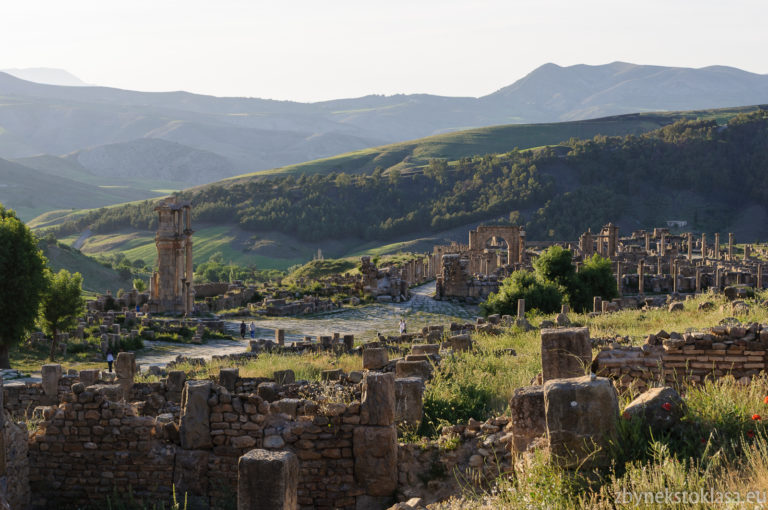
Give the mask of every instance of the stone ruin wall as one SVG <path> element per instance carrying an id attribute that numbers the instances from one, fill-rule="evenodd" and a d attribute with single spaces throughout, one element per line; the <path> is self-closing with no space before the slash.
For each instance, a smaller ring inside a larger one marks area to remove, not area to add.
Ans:
<path id="1" fill-rule="evenodd" d="M 604 347 L 593 361 L 592 369 L 596 374 L 614 379 L 619 387 L 626 388 L 633 387 L 641 392 L 657 384 L 683 385 L 689 382 L 702 383 L 707 379 L 730 376 L 744 383 L 766 369 L 768 361 L 768 329 L 758 324 L 752 324 L 746 327 L 738 326 L 715 326 L 706 331 L 680 334 L 662 332 L 658 335 L 650 335 L 645 345 L 641 347 Z"/>

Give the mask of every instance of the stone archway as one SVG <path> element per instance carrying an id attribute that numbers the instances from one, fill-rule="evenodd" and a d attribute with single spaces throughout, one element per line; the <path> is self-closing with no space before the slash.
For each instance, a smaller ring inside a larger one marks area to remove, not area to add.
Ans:
<path id="1" fill-rule="evenodd" d="M 523 243 L 521 241 L 521 229 L 517 226 L 480 226 L 475 230 L 469 231 L 469 249 L 480 251 L 484 250 L 488 242 L 494 238 L 502 239 L 507 244 L 507 262 L 511 264 L 520 262 L 522 258 Z"/>

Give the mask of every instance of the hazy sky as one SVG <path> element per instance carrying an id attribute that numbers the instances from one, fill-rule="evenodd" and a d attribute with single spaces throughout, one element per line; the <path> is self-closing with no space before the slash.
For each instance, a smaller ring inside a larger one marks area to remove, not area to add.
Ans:
<path id="1" fill-rule="evenodd" d="M 548 61 L 561 65 L 606 63 L 619 60 L 643 64 L 701 67 L 714 64 L 728 65 L 763 74 L 768 73 L 768 28 L 768 2 L 764 0 L 461 0 L 286 0 L 278 1 L 240 0 L 6 0 L 0 9 L 0 68 L 55 67 L 66 69 L 88 83 L 147 91 L 182 90 L 225 96 L 246 96 L 307 101 L 366 95 L 422 92 L 445 95 L 481 96 L 507 85 Z"/>

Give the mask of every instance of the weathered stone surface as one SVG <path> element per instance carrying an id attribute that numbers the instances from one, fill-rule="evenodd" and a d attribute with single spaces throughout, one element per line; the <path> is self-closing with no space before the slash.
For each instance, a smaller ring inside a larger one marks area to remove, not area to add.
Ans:
<path id="1" fill-rule="evenodd" d="M 583 376 L 590 366 L 592 359 L 592 350 L 588 327 L 578 328 L 542 329 L 541 334 L 542 373 L 544 382 L 553 379 Z"/>
<path id="2" fill-rule="evenodd" d="M 178 450 L 175 455 L 174 476 L 174 483 L 177 494 L 186 494 L 189 499 L 188 506 L 191 510 L 194 508 L 202 508 L 206 498 L 202 498 L 208 494 L 208 465 L 210 452 L 201 450 Z"/>
<path id="3" fill-rule="evenodd" d="M 86 386 L 90 386 L 95 384 L 98 382 L 100 374 L 100 370 L 96 369 L 89 369 L 87 370 L 80 370 L 79 375 L 80 381 Z"/>
<path id="4" fill-rule="evenodd" d="M 395 376 L 391 373 L 367 373 L 363 381 L 361 404 L 361 422 L 365 424 L 372 425 L 388 426 L 394 424 L 395 414 Z"/>
<path id="5" fill-rule="evenodd" d="M 208 403 L 212 385 L 211 381 L 188 381 L 185 386 L 182 397 L 182 406 L 179 431 L 182 449 L 203 449 L 212 447 L 210 432 L 210 409 Z"/>
<path id="6" fill-rule="evenodd" d="M 257 393 L 259 397 L 268 402 L 273 402 L 279 398 L 280 385 L 276 383 L 272 382 L 263 382 L 258 385 L 257 389 Z"/>
<path id="7" fill-rule="evenodd" d="M 47 397 L 54 398 L 57 396 L 58 390 L 58 384 L 62 374 L 62 367 L 58 364 L 46 364 L 41 367 L 42 383 L 43 392 Z"/>
<path id="8" fill-rule="evenodd" d="M 400 378 L 395 380 L 395 421 L 398 423 L 405 423 L 416 428 L 420 424 L 423 417 L 423 402 L 424 382 L 419 378 Z"/>
<path id="9" fill-rule="evenodd" d="M 299 462 L 295 454 L 285 451 L 274 451 L 259 449 L 253 449 L 238 459 L 238 485 L 237 498 L 239 510 L 298 510 L 298 501 L 297 496 L 299 473 Z"/>
<path id="10" fill-rule="evenodd" d="M 391 496 L 397 487 L 397 433 L 394 426 L 384 427 L 368 427 L 356 427 L 353 433 L 353 452 L 355 459 L 354 472 L 357 483 L 364 487 L 369 496 Z"/>
<path id="11" fill-rule="evenodd" d="M 466 351 L 471 349 L 472 345 L 472 341 L 470 335 L 464 334 L 452 336 L 448 339 L 448 343 L 453 351 Z"/>
<path id="12" fill-rule="evenodd" d="M 673 302 L 669 304 L 668 309 L 669 312 L 673 312 L 684 311 L 684 303 L 682 302 Z"/>
<path id="13" fill-rule="evenodd" d="M 432 367 L 430 362 L 421 360 L 423 361 L 398 361 L 396 364 L 396 378 L 403 378 L 416 377 L 426 381 L 432 376 Z"/>
<path id="14" fill-rule="evenodd" d="M 181 402 L 181 396 L 186 380 L 186 372 L 179 370 L 178 370 L 168 372 L 167 381 L 166 399 L 173 402 Z"/>
<path id="15" fill-rule="evenodd" d="M 296 380 L 294 371 L 290 369 L 282 370 L 273 372 L 273 378 L 276 383 L 280 385 L 293 383 Z"/>
<path id="16" fill-rule="evenodd" d="M 413 344 L 411 351 L 412 354 L 418 354 L 435 355 L 439 354 L 439 348 L 440 348 L 439 344 Z"/>
<path id="17" fill-rule="evenodd" d="M 225 388 L 231 393 L 234 392 L 236 382 L 239 376 L 239 368 L 221 368 L 219 374 L 219 384 Z"/>
<path id="18" fill-rule="evenodd" d="M 667 430 L 677 424 L 684 414 L 684 405 L 681 397 L 675 389 L 669 386 L 652 388 L 641 394 L 626 407 L 621 416 L 626 419 L 631 419 L 637 416 L 644 420 L 655 432 Z"/>
<path id="19" fill-rule="evenodd" d="M 363 360 L 363 368 L 370 370 L 380 370 L 388 363 L 389 359 L 387 348 L 368 348 L 363 350 L 362 356 Z"/>
<path id="20" fill-rule="evenodd" d="M 569 468 L 583 468 L 606 465 L 610 460 L 608 449 L 610 442 L 616 438 L 618 415 L 618 401 L 611 379 L 591 376 L 550 380 L 544 383 L 544 399 L 547 433 L 552 461 Z"/>
<path id="21" fill-rule="evenodd" d="M 128 399 L 134 381 L 136 366 L 134 353 L 130 352 L 119 352 L 115 361 L 115 371 L 117 379 L 117 383 L 121 386 L 122 396 L 124 399 Z"/>
<path id="22" fill-rule="evenodd" d="M 517 452 L 524 452 L 534 440 L 546 434 L 546 422 L 543 385 L 535 385 L 516 389 L 509 403 L 512 421 L 513 447 Z"/>

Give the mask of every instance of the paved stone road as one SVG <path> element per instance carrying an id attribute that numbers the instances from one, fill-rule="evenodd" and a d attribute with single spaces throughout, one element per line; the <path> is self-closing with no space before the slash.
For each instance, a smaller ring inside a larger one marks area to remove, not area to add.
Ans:
<path id="1" fill-rule="evenodd" d="M 397 334 L 400 317 L 405 318 L 409 331 L 415 331 L 426 325 L 433 324 L 446 324 L 452 321 L 473 321 L 480 311 L 477 307 L 442 301 L 436 301 L 431 299 L 436 285 L 433 282 L 411 289 L 412 297 L 408 302 L 385 304 L 378 303 L 352 308 L 346 308 L 309 317 L 280 317 L 254 320 L 257 327 L 256 338 L 274 339 L 274 330 L 278 328 L 286 330 L 286 342 L 303 340 L 304 336 L 332 335 L 335 331 L 341 334 L 354 334 L 359 341 L 374 338 L 377 332 L 384 334 Z M 143 365 L 164 365 L 176 358 L 180 354 L 191 357 L 204 357 L 210 359 L 213 354 L 228 354 L 247 351 L 249 336 L 243 341 L 229 341 L 223 340 L 211 341 L 203 345 L 178 344 L 163 342 L 144 342 L 150 349 L 137 354 L 137 362 Z M 229 321 L 226 326 L 233 334 L 238 335 L 240 321 Z"/>

